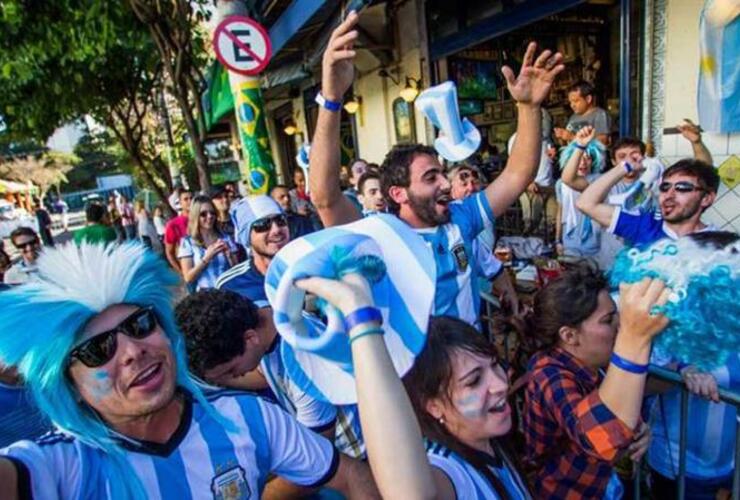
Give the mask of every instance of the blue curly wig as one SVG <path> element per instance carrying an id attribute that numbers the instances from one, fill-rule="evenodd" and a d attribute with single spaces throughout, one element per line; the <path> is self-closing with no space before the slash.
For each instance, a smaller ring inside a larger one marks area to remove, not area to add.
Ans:
<path id="1" fill-rule="evenodd" d="M 656 339 L 654 345 L 656 349 L 682 362 L 692 364 L 706 370 L 724 364 L 730 355 L 740 352 L 740 244 L 736 241 L 722 248 L 715 248 L 697 243 L 689 236 L 676 241 L 662 240 L 643 250 L 635 248 L 625 250 L 618 256 L 610 273 L 610 282 L 614 287 L 623 282 L 634 283 L 646 277 L 656 277 L 665 281 L 673 290 L 670 300 L 661 310 L 671 320 L 668 326 Z"/>
<path id="2" fill-rule="evenodd" d="M 604 170 L 606 158 L 606 148 L 599 140 L 591 140 L 586 147 L 585 153 L 592 159 L 592 173 L 600 173 Z M 571 141 L 568 145 L 560 149 L 559 164 L 561 170 L 564 169 L 576 149 L 577 141 Z"/>
<path id="3" fill-rule="evenodd" d="M 69 354 L 75 345 L 77 336 L 90 319 L 114 304 L 129 304 L 154 307 L 161 327 L 170 340 L 177 367 L 176 384 L 188 392 L 228 429 L 234 428 L 211 408 L 203 396 L 200 383 L 191 378 L 188 372 L 184 341 L 175 324 L 172 308 L 173 290 L 179 280 L 163 260 L 137 243 L 110 246 L 83 244 L 78 247 L 71 243 L 54 249 L 45 249 L 38 260 L 39 279 L 0 294 L 0 359 L 4 364 L 17 367 L 30 389 L 38 407 L 60 430 L 75 437 L 93 448 L 91 454 L 107 454 L 109 459 L 102 461 L 103 467 L 93 468 L 88 480 L 97 487 L 95 497 L 106 497 L 106 482 L 113 499 L 146 499 L 143 487 L 124 455 L 119 441 L 126 438 L 108 427 L 96 412 L 85 403 L 80 403 L 78 393 L 70 379 L 66 374 Z"/>

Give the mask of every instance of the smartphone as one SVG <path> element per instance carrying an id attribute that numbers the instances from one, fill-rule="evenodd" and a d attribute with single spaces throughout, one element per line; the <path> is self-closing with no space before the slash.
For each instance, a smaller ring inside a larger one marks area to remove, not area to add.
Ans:
<path id="1" fill-rule="evenodd" d="M 348 12 L 354 11 L 359 14 L 363 9 L 369 6 L 372 2 L 372 0 L 350 0 L 346 6 L 343 17 L 343 20 L 350 13 Z"/>

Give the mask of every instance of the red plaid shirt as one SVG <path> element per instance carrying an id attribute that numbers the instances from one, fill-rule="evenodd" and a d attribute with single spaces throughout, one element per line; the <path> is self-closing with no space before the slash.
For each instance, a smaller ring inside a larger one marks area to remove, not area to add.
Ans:
<path id="1" fill-rule="evenodd" d="M 529 379 L 525 397 L 525 411 L 523 419 L 526 442 L 526 463 L 537 472 L 533 490 L 538 498 L 573 500 L 603 498 L 608 483 L 613 472 L 613 463 L 619 456 L 619 452 L 631 444 L 634 433 L 601 401 L 597 389 L 603 378 L 600 373 L 586 366 L 577 358 L 561 349 L 555 348 L 547 352 L 537 353 L 529 363 Z"/>

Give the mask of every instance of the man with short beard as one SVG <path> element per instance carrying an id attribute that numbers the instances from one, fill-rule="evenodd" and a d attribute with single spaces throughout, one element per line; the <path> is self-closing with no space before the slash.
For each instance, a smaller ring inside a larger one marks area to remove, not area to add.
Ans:
<path id="1" fill-rule="evenodd" d="M 265 195 L 244 197 L 232 206 L 232 215 L 236 228 L 237 241 L 248 249 L 249 257 L 246 261 L 233 267 L 219 277 L 216 283 L 216 288 L 230 290 L 248 298 L 256 303 L 266 303 L 267 299 L 264 290 L 264 277 L 270 263 L 277 252 L 290 241 L 290 235 L 287 218 L 275 200 Z"/>
<path id="2" fill-rule="evenodd" d="M 701 220 L 702 213 L 711 206 L 715 199 L 720 180 L 713 166 L 699 160 L 683 159 L 666 169 L 660 182 L 658 199 L 660 210 L 639 214 L 630 214 L 618 206 L 606 204 L 604 201 L 611 188 L 627 174 L 636 168 L 629 163 L 623 162 L 596 180 L 585 189 L 576 203 L 577 208 L 606 228 L 612 233 L 623 238 L 630 245 L 648 245 L 660 239 L 666 238 L 677 239 L 688 234 L 717 229 L 712 226 L 704 224 Z"/>
<path id="3" fill-rule="evenodd" d="M 450 184 L 433 148 L 417 144 L 395 146 L 387 155 L 381 168 L 381 186 L 390 211 L 417 231 L 432 249 L 436 262 L 436 293 L 433 314 L 455 316 L 475 325 L 479 324 L 478 311 L 479 306 L 477 274 L 470 264 L 473 240 L 494 218 L 503 214 L 533 180 L 540 160 L 541 104 L 548 95 L 554 79 L 564 68 L 561 55 L 545 51 L 535 59 L 536 44 L 532 43 L 527 49 L 518 78 L 510 68 L 502 69 L 509 91 L 518 106 L 518 137 L 506 167 L 499 177 L 483 191 L 453 204 Z M 340 114 L 342 97 L 351 86 L 354 78 L 353 60 L 356 55 L 353 45 L 359 34 L 355 27 L 359 18 L 356 13 L 350 13 L 342 24 L 333 32 L 323 57 L 321 91 L 317 97 L 319 113 L 310 156 L 309 179 L 312 199 L 325 227 L 356 221 L 361 216 L 341 191 L 339 180 L 340 158 Z"/>

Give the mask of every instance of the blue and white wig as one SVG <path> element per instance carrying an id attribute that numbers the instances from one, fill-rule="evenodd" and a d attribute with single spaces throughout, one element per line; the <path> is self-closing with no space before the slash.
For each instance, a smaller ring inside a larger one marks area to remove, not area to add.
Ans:
<path id="1" fill-rule="evenodd" d="M 610 272 L 610 281 L 614 287 L 623 282 L 634 283 L 646 277 L 657 277 L 665 281 L 673 290 L 670 300 L 662 309 L 665 315 L 671 320 L 668 326 L 655 340 L 654 347 L 661 353 L 684 363 L 692 364 L 706 370 L 724 364 L 729 356 L 740 352 L 740 334 L 738 328 L 740 324 L 740 240 L 719 249 L 710 245 L 702 246 L 690 237 L 684 237 L 676 241 L 666 239 L 657 242 L 643 251 L 634 248 L 621 252 Z"/>
<path id="2" fill-rule="evenodd" d="M 184 340 L 175 323 L 172 309 L 173 291 L 179 280 L 162 259 L 137 243 L 107 246 L 90 244 L 75 245 L 70 243 L 54 249 L 45 249 L 38 260 L 38 279 L 0 293 L 0 359 L 3 364 L 17 367 L 31 391 L 39 409 L 63 432 L 94 448 L 80 455 L 80 460 L 87 461 L 87 454 L 106 453 L 109 459 L 101 461 L 102 467 L 91 467 L 96 461 L 91 460 L 81 466 L 89 468 L 88 480 L 98 488 L 94 497 L 110 497 L 116 499 L 131 499 L 146 498 L 142 485 L 124 455 L 120 443 L 124 437 L 108 427 L 98 414 L 82 401 L 67 372 L 70 352 L 75 346 L 79 335 L 88 321 L 112 305 L 127 304 L 154 307 L 161 328 L 170 340 L 177 368 L 176 384 L 188 392 L 210 412 L 228 427 L 228 423 L 218 416 L 206 401 L 198 383 L 188 374 Z"/>
<path id="3" fill-rule="evenodd" d="M 606 159 L 606 147 L 599 141 L 595 139 L 588 143 L 584 152 L 586 154 L 591 158 L 592 162 L 591 173 L 600 173 L 604 170 Z M 559 161 L 560 169 L 563 170 L 572 156 L 576 148 L 577 141 L 572 141 L 566 146 L 560 149 Z"/>

